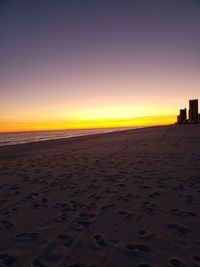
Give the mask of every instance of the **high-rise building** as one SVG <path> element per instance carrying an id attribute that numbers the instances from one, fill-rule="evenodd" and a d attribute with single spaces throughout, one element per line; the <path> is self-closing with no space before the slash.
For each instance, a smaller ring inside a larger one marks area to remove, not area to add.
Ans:
<path id="1" fill-rule="evenodd" d="M 198 99 L 193 99 L 195 100 L 189 100 L 189 122 L 192 123 L 198 123 Z"/>
<path id="2" fill-rule="evenodd" d="M 186 108 L 184 109 L 180 109 L 180 113 L 177 117 L 177 122 L 178 124 L 182 124 L 186 123 L 187 117 L 187 112 Z"/>

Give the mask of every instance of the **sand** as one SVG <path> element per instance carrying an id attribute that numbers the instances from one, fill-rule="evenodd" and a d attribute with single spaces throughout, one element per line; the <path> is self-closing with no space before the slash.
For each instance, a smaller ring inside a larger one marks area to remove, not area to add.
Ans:
<path id="1" fill-rule="evenodd" d="M 66 139 L 3 147 L 0 148 L 0 266 L 27 266 L 42 267 L 46 266 L 97 267 L 161 267 L 180 266 L 196 267 L 200 266 L 200 125 L 171 125 L 173 126 L 156 127 Z"/>

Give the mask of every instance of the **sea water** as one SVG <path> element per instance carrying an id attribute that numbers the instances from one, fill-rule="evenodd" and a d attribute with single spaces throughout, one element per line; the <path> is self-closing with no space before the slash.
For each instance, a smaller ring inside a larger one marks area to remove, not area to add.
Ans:
<path id="1" fill-rule="evenodd" d="M 11 145 L 27 143 L 34 142 L 49 140 L 54 139 L 58 139 L 74 137 L 88 135 L 98 134 L 111 132 L 129 130 L 127 129 L 131 129 L 140 128 L 138 127 L 130 127 L 126 128 L 109 128 L 93 129 L 89 129 L 69 130 L 61 130 L 41 131 L 24 132 L 6 133 L 0 133 L 0 146 Z"/>

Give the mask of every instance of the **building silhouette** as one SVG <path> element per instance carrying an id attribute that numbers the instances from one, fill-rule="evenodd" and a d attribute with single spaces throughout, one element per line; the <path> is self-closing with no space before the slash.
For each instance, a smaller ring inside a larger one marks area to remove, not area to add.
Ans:
<path id="1" fill-rule="evenodd" d="M 186 123 L 187 117 L 187 109 L 186 108 L 184 109 L 180 109 L 180 113 L 177 117 L 177 122 L 178 124 L 182 124 Z"/>
<path id="2" fill-rule="evenodd" d="M 200 114 L 198 112 L 198 99 L 192 99 L 194 100 L 189 100 L 189 109 L 188 116 L 189 118 L 187 120 L 187 110 L 186 108 L 182 109 L 180 109 L 180 112 L 178 116 L 177 117 L 177 124 L 187 124 L 185 123 L 193 124 L 200 123 Z"/>
<path id="3" fill-rule="evenodd" d="M 198 123 L 198 118 L 199 120 L 198 115 L 199 117 L 198 110 L 198 99 L 193 99 L 195 100 L 189 100 L 189 123 Z"/>

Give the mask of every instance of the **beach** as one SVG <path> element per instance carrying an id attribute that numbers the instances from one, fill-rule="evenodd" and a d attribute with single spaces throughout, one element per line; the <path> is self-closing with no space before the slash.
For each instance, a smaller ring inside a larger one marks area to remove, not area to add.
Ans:
<path id="1" fill-rule="evenodd" d="M 47 266 L 94 267 L 185 267 L 200 267 L 200 125 L 169 125 L 87 136 L 38 142 L 18 145 L 0 147 L 0 266 L 26 266 L 43 267 Z"/>

